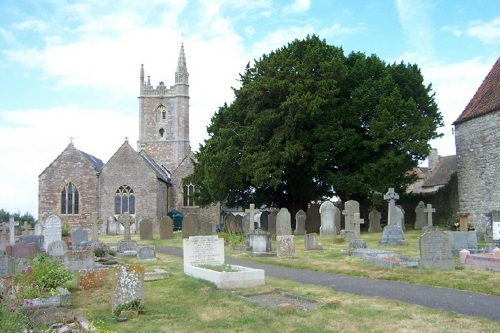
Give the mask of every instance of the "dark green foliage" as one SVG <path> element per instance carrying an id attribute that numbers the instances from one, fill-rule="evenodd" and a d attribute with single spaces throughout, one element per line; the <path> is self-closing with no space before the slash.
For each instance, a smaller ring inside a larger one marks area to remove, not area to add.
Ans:
<path id="1" fill-rule="evenodd" d="M 5 209 L 0 209 L 0 222 L 5 222 L 9 221 L 10 216 L 12 216 L 16 222 L 17 221 L 28 222 L 32 227 L 36 223 L 36 219 L 29 213 L 27 212 L 21 215 L 20 210 L 16 213 L 10 213 L 4 210 Z"/>
<path id="2" fill-rule="evenodd" d="M 244 206 L 251 202 L 290 208 L 294 211 L 306 207 L 309 202 L 337 195 L 343 200 L 356 199 L 363 202 L 372 201 L 392 187 L 400 191 L 414 179 L 407 172 L 428 156 L 429 140 L 439 137 L 437 129 L 443 123 L 430 87 L 425 86 L 418 66 L 404 63 L 388 65 L 374 55 L 368 56 L 362 53 L 355 53 L 345 56 L 342 49 L 327 44 L 316 36 L 308 37 L 304 40 L 296 40 L 256 61 L 252 68 L 249 64 L 241 76 L 241 87 L 235 90 L 235 101 L 230 105 L 225 105 L 214 115 L 208 128 L 209 138 L 200 147 L 191 181 L 197 185 L 197 203 L 204 205 L 223 200 L 229 207 Z"/>

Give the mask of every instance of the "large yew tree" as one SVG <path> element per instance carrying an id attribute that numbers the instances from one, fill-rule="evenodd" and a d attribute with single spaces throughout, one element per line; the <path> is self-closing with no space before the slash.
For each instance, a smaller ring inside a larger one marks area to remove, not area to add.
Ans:
<path id="1" fill-rule="evenodd" d="M 241 88 L 234 89 L 235 99 L 231 105 L 224 105 L 215 113 L 207 129 L 209 136 L 196 154 L 195 168 L 191 180 L 197 187 L 197 204 L 204 205 L 221 201 L 230 206 L 247 206 L 250 202 L 288 208 L 294 211 L 306 207 L 309 202 L 337 195 L 343 200 L 356 199 L 363 202 L 371 201 L 391 187 L 401 190 L 414 179 L 407 173 L 429 154 L 429 140 L 439 137 L 436 129 L 442 125 L 442 117 L 435 102 L 431 87 L 423 85 L 423 77 L 417 65 L 401 63 L 387 64 L 376 56 L 354 53 L 345 56 L 342 49 L 331 45 L 313 35 L 303 40 L 296 40 L 248 65 L 241 76 Z"/>

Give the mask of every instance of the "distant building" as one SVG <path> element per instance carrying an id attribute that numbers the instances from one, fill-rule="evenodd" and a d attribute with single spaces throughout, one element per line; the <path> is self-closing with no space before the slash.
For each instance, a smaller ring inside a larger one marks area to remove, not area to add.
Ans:
<path id="1" fill-rule="evenodd" d="M 63 222 L 68 223 L 72 226 L 88 226 L 89 219 L 93 212 L 98 212 L 101 219 L 106 220 L 111 216 L 115 217 L 128 211 L 137 220 L 144 218 L 159 219 L 173 209 L 184 212 L 199 214 L 201 220 L 219 224 L 220 210 L 218 204 L 208 208 L 199 208 L 193 198 L 195 187 L 191 184 L 183 182 L 184 178 L 193 172 L 193 154 L 191 150 L 189 136 L 189 79 L 183 45 L 181 46 L 175 78 L 175 84 L 168 88 L 162 81 L 155 88 L 151 85 L 149 75 L 146 81 L 142 65 L 140 70 L 139 121 L 139 137 L 137 151 L 132 148 L 127 139 L 106 164 L 98 158 L 77 149 L 72 142 L 39 176 L 39 205 L 38 216 L 40 221 L 44 221 L 50 214 L 57 214 Z"/>

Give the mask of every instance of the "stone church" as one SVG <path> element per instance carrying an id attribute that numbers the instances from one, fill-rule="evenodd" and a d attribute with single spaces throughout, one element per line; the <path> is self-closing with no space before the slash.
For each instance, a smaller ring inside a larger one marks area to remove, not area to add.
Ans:
<path id="1" fill-rule="evenodd" d="M 116 218 L 121 214 L 128 212 L 138 221 L 144 218 L 158 220 L 172 210 L 197 214 L 201 220 L 219 224 L 220 210 L 218 205 L 206 208 L 197 207 L 193 198 L 194 186 L 182 180 L 193 172 L 193 155 L 191 150 L 189 136 L 189 78 L 183 44 L 181 44 L 174 84 L 168 88 L 163 81 L 155 87 L 151 84 L 149 76 L 145 78 L 143 65 L 140 69 L 139 106 L 139 138 L 136 152 L 127 140 L 121 145 L 107 163 L 96 157 L 77 149 L 72 142 L 39 176 L 39 204 L 38 219 L 43 222 L 50 214 L 55 214 L 72 227 L 88 227 L 93 212 L 98 212 L 99 218 L 105 221 L 112 217 Z M 105 222 L 101 230 L 105 232 Z"/>

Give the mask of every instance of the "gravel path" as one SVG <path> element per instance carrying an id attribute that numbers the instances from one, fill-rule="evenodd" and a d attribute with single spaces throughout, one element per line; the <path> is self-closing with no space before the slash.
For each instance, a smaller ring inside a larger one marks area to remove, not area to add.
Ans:
<path id="1" fill-rule="evenodd" d="M 500 297 L 459 290 L 411 284 L 400 282 L 378 280 L 366 278 L 296 269 L 287 268 L 266 264 L 228 258 L 226 262 L 230 264 L 239 265 L 253 268 L 264 269 L 266 276 L 270 276 L 302 283 L 330 287 L 338 291 L 373 297 L 392 299 L 436 309 L 455 312 L 461 314 L 485 318 L 496 321 L 500 321 Z M 156 251 L 160 253 L 182 257 L 182 249 L 167 247 L 157 247 Z"/>

